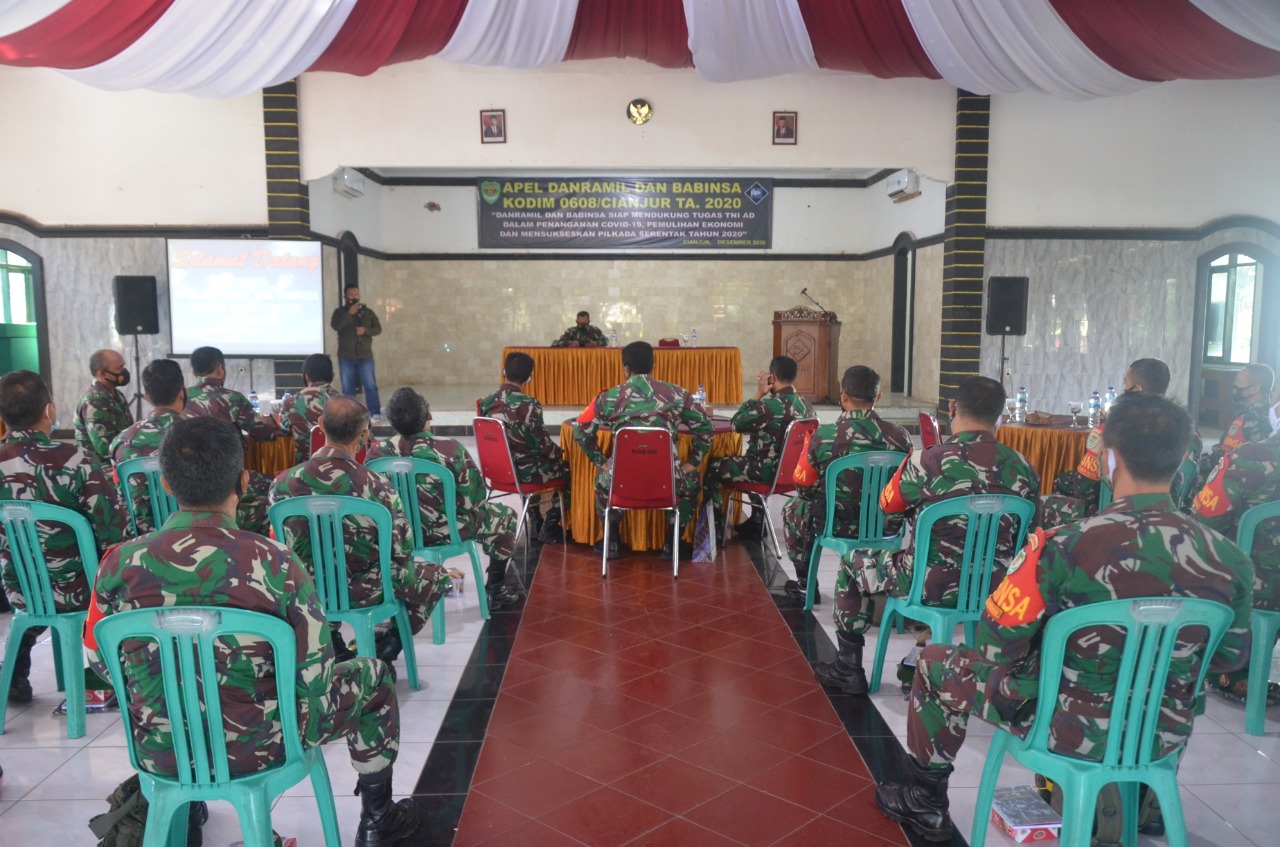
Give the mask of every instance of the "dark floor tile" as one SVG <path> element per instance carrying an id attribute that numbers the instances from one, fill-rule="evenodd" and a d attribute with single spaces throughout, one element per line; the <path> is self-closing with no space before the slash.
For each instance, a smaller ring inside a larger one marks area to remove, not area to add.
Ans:
<path id="1" fill-rule="evenodd" d="M 871 834 L 888 843 L 904 845 L 909 842 L 901 826 L 885 817 L 874 804 L 874 785 L 827 810 L 826 815 L 856 829 Z"/>
<path id="2" fill-rule="evenodd" d="M 469 795 L 463 808 L 457 836 L 453 841 L 452 847 L 474 847 L 495 836 L 530 820 L 528 816 L 513 809 L 479 791 L 473 791 Z"/>
<path id="3" fill-rule="evenodd" d="M 489 728 L 489 721 L 496 701 L 490 700 L 467 700 L 455 699 L 449 706 L 437 736 L 436 742 L 483 741 Z"/>
<path id="4" fill-rule="evenodd" d="M 478 665 L 498 665 L 505 664 L 509 659 L 516 640 L 514 637 L 492 637 L 482 634 L 477 640 L 472 659 Z"/>
<path id="5" fill-rule="evenodd" d="M 472 782 L 474 772 L 484 741 L 471 741 L 444 743 L 438 740 L 431 748 L 427 761 L 412 792 L 415 795 L 448 794 L 466 794 Z"/>
<path id="6" fill-rule="evenodd" d="M 454 694 L 454 698 L 471 699 L 491 699 L 496 698 L 501 687 L 506 666 L 502 665 L 469 665 L 462 675 Z"/>
<path id="7" fill-rule="evenodd" d="M 541 822 L 592 847 L 617 847 L 633 839 L 636 834 L 651 831 L 671 819 L 669 813 L 609 787 L 605 787 L 572 801 L 540 817 Z"/>
<path id="8" fill-rule="evenodd" d="M 420 844 L 447 844 L 452 843 L 467 797 L 457 793 L 456 795 L 430 795 L 413 798 L 413 803 L 421 822 L 414 840 Z"/>

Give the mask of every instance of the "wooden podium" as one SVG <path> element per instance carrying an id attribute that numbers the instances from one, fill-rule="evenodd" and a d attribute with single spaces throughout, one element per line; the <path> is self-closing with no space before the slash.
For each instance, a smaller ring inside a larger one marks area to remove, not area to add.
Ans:
<path id="1" fill-rule="evenodd" d="M 787 310 L 774 312 L 773 325 L 773 354 L 791 356 L 798 364 L 798 373 L 794 384 L 796 392 L 812 403 L 838 403 L 839 392 L 838 349 L 840 325 L 835 313 L 815 310 L 801 305 Z"/>

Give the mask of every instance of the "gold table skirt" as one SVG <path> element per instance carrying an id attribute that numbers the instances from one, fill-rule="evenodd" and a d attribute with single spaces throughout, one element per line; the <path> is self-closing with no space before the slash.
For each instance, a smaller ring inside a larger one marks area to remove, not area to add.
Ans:
<path id="1" fill-rule="evenodd" d="M 280 472 L 293 466 L 295 462 L 295 439 L 290 436 L 279 436 L 272 441 L 262 442 L 250 439 L 245 457 L 245 469 L 258 471 L 273 478 Z"/>
<path id="2" fill-rule="evenodd" d="M 1040 489 L 1042 494 L 1051 494 L 1054 478 L 1063 471 L 1075 470 L 1084 454 L 1090 429 L 1086 427 L 1074 429 L 1056 426 L 1034 426 L 1006 423 L 998 430 L 997 437 L 1000 442 L 1020 452 L 1040 475 Z"/>
<path id="3" fill-rule="evenodd" d="M 535 362 L 533 377 L 526 391 L 545 405 L 583 406 L 591 402 L 600 391 L 615 386 L 623 380 L 620 348 L 584 348 L 508 347 L 503 350 L 503 361 L 510 352 L 528 353 Z M 704 384 L 709 404 L 738 406 L 742 401 L 743 380 L 740 349 L 733 347 L 684 348 L 655 348 L 654 378 L 684 387 L 692 393 L 699 383 Z"/>
<path id="4" fill-rule="evenodd" d="M 584 544 L 593 544 L 603 537 L 603 527 L 597 515 L 595 500 L 596 467 L 573 439 L 575 427 L 572 421 L 566 421 L 561 425 L 560 442 L 564 455 L 569 464 L 572 503 L 569 532 L 574 541 Z M 667 514 L 656 510 L 628 511 L 621 525 L 621 541 L 634 551 L 656 550 L 662 547 Z M 739 455 L 742 437 L 730 430 L 714 435 L 710 452 L 698 468 L 699 476 L 704 479 L 709 458 Z M 682 462 L 688 457 L 692 437 L 682 432 L 677 439 L 677 451 Z M 601 431 L 597 435 L 599 446 L 608 455 L 612 433 Z M 690 521 L 685 539 L 692 542 L 694 522 L 691 515 L 681 515 L 682 522 Z"/>

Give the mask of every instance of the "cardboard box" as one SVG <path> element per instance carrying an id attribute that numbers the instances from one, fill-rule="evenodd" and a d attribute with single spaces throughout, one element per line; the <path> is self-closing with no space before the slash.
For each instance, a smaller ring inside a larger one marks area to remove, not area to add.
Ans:
<path id="1" fill-rule="evenodd" d="M 1024 785 L 997 788 L 994 793 L 990 819 L 1017 843 L 1042 842 L 1057 839 L 1062 825 L 1061 815 L 1044 801 L 1033 786 Z"/>

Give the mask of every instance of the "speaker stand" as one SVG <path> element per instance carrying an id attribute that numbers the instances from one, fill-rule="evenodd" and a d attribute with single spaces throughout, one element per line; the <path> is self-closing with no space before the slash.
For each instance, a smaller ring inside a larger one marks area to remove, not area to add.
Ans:
<path id="1" fill-rule="evenodd" d="M 1001 361 L 1000 365 L 1001 383 L 1003 386 L 1005 384 L 1007 369 L 1007 364 L 1009 360 L 1006 354 L 1006 346 L 1007 334 L 1001 334 Z M 1007 390 L 1012 391 L 1012 384 L 1008 385 Z"/>
<path id="2" fill-rule="evenodd" d="M 135 391 L 133 401 L 135 406 L 134 421 L 142 420 L 142 405 L 143 395 L 141 383 L 140 344 L 139 338 L 140 333 L 133 333 L 134 343 L 134 362 L 133 379 L 138 380 L 135 384 Z"/>

